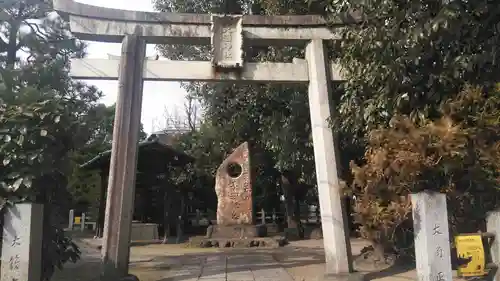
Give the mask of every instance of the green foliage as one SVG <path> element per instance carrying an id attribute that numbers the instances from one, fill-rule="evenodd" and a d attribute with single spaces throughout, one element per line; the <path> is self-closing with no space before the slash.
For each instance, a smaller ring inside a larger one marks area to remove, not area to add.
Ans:
<path id="1" fill-rule="evenodd" d="M 52 142 L 57 141 L 56 136 L 49 134 L 48 129 L 57 126 L 56 132 L 61 129 L 60 125 L 61 117 L 58 113 L 61 112 L 62 105 L 60 100 L 50 93 L 43 93 L 37 89 L 25 87 L 22 92 L 14 93 L 2 93 L 3 101 L 1 121 L 2 121 L 2 145 L 1 147 L 4 169 L 1 170 L 3 180 L 1 183 L 4 190 L 9 190 L 14 194 L 19 191 L 24 196 L 28 196 L 26 192 L 31 190 L 33 178 L 41 176 L 52 171 L 54 163 L 59 161 L 60 152 L 56 149 L 54 157 L 50 155 L 43 155 L 46 148 L 52 148 Z"/>
<path id="2" fill-rule="evenodd" d="M 500 195 L 500 92 L 496 90 L 486 91 L 482 89 L 470 87 L 442 104 L 440 109 L 441 117 L 435 120 L 430 120 L 421 125 L 415 123 L 407 116 L 397 116 L 392 119 L 389 128 L 383 128 L 372 131 L 369 137 L 369 143 L 365 156 L 366 163 L 361 166 L 351 165 L 355 181 L 346 190 L 356 196 L 355 211 L 355 221 L 361 225 L 360 233 L 383 250 L 403 254 L 409 254 L 405 228 L 411 225 L 411 205 L 409 194 L 426 190 L 431 190 L 447 194 L 452 233 L 484 231 L 484 220 L 486 212 L 498 206 Z"/>
<path id="3" fill-rule="evenodd" d="M 68 180 L 67 189 L 72 200 L 67 204 L 70 206 L 77 209 L 83 207 L 87 209 L 81 209 L 87 213 L 85 214 L 93 218 L 97 218 L 98 209 L 100 201 L 101 179 L 100 171 L 87 171 L 80 168 L 80 164 L 87 162 L 81 159 L 88 159 L 90 155 L 97 155 L 95 154 L 83 154 L 86 149 L 82 149 L 73 153 L 70 157 L 71 171 L 68 176 Z"/>
<path id="4" fill-rule="evenodd" d="M 206 123 L 194 142 L 209 142 L 207 150 L 212 150 L 202 161 L 207 174 L 214 175 L 217 168 L 223 159 L 230 153 L 231 149 L 247 140 L 252 146 L 252 163 L 255 164 L 256 180 L 254 185 L 258 203 L 271 206 L 278 203 L 277 198 L 283 192 L 278 189 L 279 173 L 286 170 L 292 170 L 301 183 L 313 184 L 315 178 L 307 91 L 304 86 L 278 85 L 233 85 L 209 83 L 192 83 L 183 85 L 190 95 L 200 100 L 203 106 Z M 280 2 L 281 10 L 268 9 L 258 1 L 240 1 L 240 8 L 226 5 L 228 1 L 187 1 L 155 0 L 155 6 L 159 11 L 204 13 L 222 10 L 231 13 L 276 14 L 275 13 L 297 12 L 306 13 L 306 9 L 299 9 L 298 6 L 307 7 L 305 3 L 286 1 Z M 295 48 L 249 47 L 245 51 L 250 61 L 291 61 L 295 57 L 303 56 L 302 50 Z M 210 53 L 209 47 L 191 46 L 162 45 L 158 47 L 161 54 L 172 59 L 191 60 L 208 60 Z"/>
<path id="5" fill-rule="evenodd" d="M 341 31 L 343 42 L 337 51 L 338 59 L 344 70 L 347 81 L 344 94 L 339 104 L 339 114 L 335 124 L 344 131 L 348 131 L 358 136 L 389 122 L 395 114 L 407 114 L 412 121 L 421 122 L 439 116 L 439 104 L 461 91 L 466 84 L 488 87 L 497 82 L 498 63 L 496 50 L 500 40 L 498 29 L 500 18 L 496 17 L 499 11 L 499 1 L 434 1 L 422 0 L 402 1 L 310 0 L 328 5 L 328 16 L 334 21 L 340 15 L 354 10 L 363 11 L 358 24 L 349 26 Z"/>
<path id="6" fill-rule="evenodd" d="M 48 279 L 53 271 L 53 266 L 61 264 L 68 260 L 75 260 L 79 254 L 78 248 L 61 232 L 57 218 L 58 211 L 70 197 L 66 192 L 65 176 L 68 172 L 69 157 L 68 153 L 79 143 L 86 132 L 85 128 L 81 126 L 82 116 L 86 110 L 87 101 L 67 96 L 63 97 L 50 86 L 50 82 L 44 87 L 35 88 L 13 83 L 21 77 L 3 73 L 7 88 L 1 93 L 0 120 L 1 133 L 0 158 L 3 166 L 0 170 L 1 186 L 1 196 L 11 202 L 26 201 L 44 203 L 45 207 L 44 242 L 44 278 Z M 32 70 L 22 69 L 23 74 Z M 11 79 L 5 79 L 8 75 Z"/>
<path id="7" fill-rule="evenodd" d="M 93 106 L 92 110 L 86 114 L 84 122 L 87 128 L 89 128 L 88 134 L 85 138 L 86 142 L 77 149 L 71 152 L 70 159 L 70 170 L 68 178 L 68 190 L 71 195 L 72 201 L 70 206 L 81 205 L 89 207 L 88 212 L 95 217 L 99 203 L 101 182 L 100 171 L 94 171 L 82 170 L 79 166 L 95 157 L 99 154 L 112 148 L 113 129 L 115 114 L 115 105 L 109 106 L 99 104 Z M 146 140 L 146 135 L 141 124 L 139 135 L 139 141 Z"/>
<path id="8" fill-rule="evenodd" d="M 400 253 L 408 253 L 405 231 L 411 228 L 408 193 L 424 189 L 433 189 L 447 193 L 450 212 L 450 222 L 454 231 L 474 232 L 482 228 L 481 222 L 486 211 L 492 208 L 497 197 L 498 179 L 498 167 L 493 165 L 498 154 L 493 152 L 499 139 L 492 133 L 498 131 L 498 110 L 498 92 L 495 88 L 498 80 L 495 74 L 498 70 L 496 49 L 500 38 L 498 34 L 498 1 L 433 1 L 421 0 L 403 1 L 311 0 L 310 3 L 326 5 L 328 17 L 332 23 L 337 22 L 341 15 L 354 12 L 359 14 L 356 24 L 350 24 L 339 30 L 338 25 L 332 26 L 343 36 L 335 57 L 342 66 L 346 80 L 343 94 L 338 102 L 338 114 L 332 125 L 344 135 L 343 146 L 352 148 L 354 144 L 367 145 L 364 166 L 352 166 L 354 181 L 348 190 L 356 195 L 356 221 L 362 225 L 361 232 L 383 250 Z M 474 85 L 463 92 L 467 85 Z"/>
<path id="9" fill-rule="evenodd" d="M 95 88 L 73 81 L 68 75 L 70 57 L 83 55 L 83 44 L 69 35 L 67 23 L 50 13 L 50 6 L 43 2 L 23 1 L 15 1 L 10 4 L 2 3 L 0 8 L 10 16 L 7 20 L 0 23 L 2 27 L 0 42 L 0 72 L 3 84 L 0 90 L 0 196 L 5 200 L 11 202 L 27 201 L 44 204 L 44 226 L 42 258 L 42 280 L 49 280 L 56 267 L 62 267 L 65 262 L 78 260 L 80 253 L 78 247 L 66 236 L 60 227 L 62 221 L 66 221 L 66 215 L 62 216 L 70 203 L 71 199 L 67 189 L 68 179 L 72 171 L 72 159 L 74 152 L 87 145 L 95 134 L 99 108 L 95 105 L 100 95 Z M 20 59 L 21 49 L 25 57 Z"/>
<path id="10" fill-rule="evenodd" d="M 67 174 L 67 161 L 68 152 L 83 145 L 91 132 L 89 128 L 81 125 L 86 123 L 87 113 L 93 110 L 91 105 L 98 97 L 94 89 L 75 83 L 64 85 L 56 85 L 54 81 L 46 80 L 33 84 L 29 79 L 36 72 L 42 78 L 44 74 L 38 66 L 33 68 L 27 66 L 21 69 L 4 72 L 3 75 L 5 88 L 2 92 L 2 102 L 0 120 L 2 129 L 0 133 L 2 140 L 1 151 L 3 168 L 0 173 L 3 187 L 6 192 L 5 196 L 12 196 L 34 201 L 37 194 L 31 188 L 34 179 L 53 172 L 60 174 Z M 73 93 L 61 93 L 56 87 L 73 87 Z M 64 65 L 59 62 L 55 67 L 61 67 Z"/>

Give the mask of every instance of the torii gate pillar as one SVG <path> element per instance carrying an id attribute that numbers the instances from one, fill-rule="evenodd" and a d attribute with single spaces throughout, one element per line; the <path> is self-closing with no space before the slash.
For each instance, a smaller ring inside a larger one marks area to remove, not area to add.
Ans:
<path id="1" fill-rule="evenodd" d="M 308 63 L 309 77 L 309 84 L 308 91 L 316 174 L 317 180 L 325 256 L 325 274 L 347 274 L 353 272 L 351 252 L 347 222 L 347 216 L 342 205 L 341 188 L 338 176 L 336 150 L 333 132 L 328 122 L 333 106 L 331 100 L 331 82 L 329 78 L 327 59 L 323 40 L 311 40 L 306 48 L 306 59 Z"/>
<path id="2" fill-rule="evenodd" d="M 116 105 L 108 185 L 102 251 L 103 280 L 110 280 L 122 278 L 128 275 L 131 227 L 134 207 L 135 185 L 137 154 L 140 126 L 143 89 L 143 69 L 146 45 L 141 33 L 140 27 L 137 26 L 133 34 L 125 35 L 122 44 L 119 73 L 119 90 Z"/>

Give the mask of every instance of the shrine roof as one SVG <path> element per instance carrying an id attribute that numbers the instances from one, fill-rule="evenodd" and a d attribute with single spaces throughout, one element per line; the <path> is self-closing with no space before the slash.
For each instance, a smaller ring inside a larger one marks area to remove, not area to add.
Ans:
<path id="1" fill-rule="evenodd" d="M 184 166 L 194 161 L 194 158 L 182 152 L 176 150 L 169 145 L 161 142 L 158 138 L 154 138 L 154 139 L 141 142 L 138 145 L 138 154 L 137 171 L 148 172 L 162 172 L 170 166 Z M 82 165 L 79 167 L 86 170 L 104 170 L 109 169 L 111 153 L 110 149 L 99 154 L 95 157 Z"/>

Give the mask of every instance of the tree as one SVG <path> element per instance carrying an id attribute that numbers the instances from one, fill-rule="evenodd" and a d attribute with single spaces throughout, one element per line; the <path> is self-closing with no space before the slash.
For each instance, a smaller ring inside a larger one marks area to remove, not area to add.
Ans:
<path id="1" fill-rule="evenodd" d="M 42 280 L 49 280 L 56 266 L 61 267 L 69 260 L 76 261 L 79 257 L 79 249 L 64 233 L 60 227 L 62 218 L 59 216 L 70 199 L 66 188 L 69 173 L 71 153 L 85 145 L 95 130 L 89 125 L 96 110 L 96 102 L 101 95 L 96 89 L 70 79 L 68 73 L 70 57 L 82 57 L 84 45 L 70 36 L 66 23 L 50 11 L 50 6 L 42 1 L 15 1 L 11 3 L 2 3 L 0 9 L 9 16 L 1 23 L 3 28 L 0 38 L 0 57 L 2 84 L 0 91 L 0 156 L 2 167 L 0 171 L 1 196 L 8 204 L 23 201 L 37 202 L 44 204 L 44 231 L 43 238 Z M 21 50 L 26 55 L 26 59 L 20 59 Z"/>
<path id="2" fill-rule="evenodd" d="M 203 198 L 204 202 L 198 202 L 197 206 L 201 209 L 207 208 L 215 210 L 214 174 L 218 166 L 217 164 L 222 162 L 224 155 L 224 151 L 220 151 L 220 139 L 214 127 L 208 122 L 203 120 L 202 109 L 198 99 L 189 94 L 185 100 L 182 110 L 175 108 L 172 110 L 165 109 L 164 118 L 164 127 L 158 130 L 165 133 L 169 138 L 168 144 L 174 147 L 178 151 L 183 152 L 195 158 L 196 162 L 192 165 L 185 167 L 171 169 L 168 173 L 168 179 L 176 186 L 181 189 L 188 186 L 194 187 L 195 197 L 201 199 Z M 198 84 L 193 83 L 183 85 L 196 93 Z"/>
<path id="3" fill-rule="evenodd" d="M 81 169 L 80 165 L 89 161 L 101 153 L 112 149 L 113 125 L 114 127 L 115 111 L 116 105 L 106 106 L 103 104 L 95 104 L 92 111 L 90 111 L 86 114 L 84 122 L 89 129 L 85 143 L 71 152 L 70 157 L 71 168 L 68 174 L 68 182 L 67 189 L 71 196 L 71 201 L 68 205 L 73 207 L 78 206 L 93 217 L 97 217 L 97 210 L 99 205 L 101 186 L 101 171 L 92 171 Z M 141 123 L 139 135 L 139 141 L 144 141 L 147 136 Z"/>
<path id="4" fill-rule="evenodd" d="M 342 41 L 340 48 L 336 50 L 338 60 L 343 68 L 347 82 L 338 109 L 339 115 L 335 127 L 354 133 L 354 137 L 362 137 L 366 133 L 382 124 L 387 125 L 391 118 L 397 114 L 409 115 L 414 122 L 422 122 L 440 115 L 439 104 L 456 95 L 468 84 L 493 87 L 498 80 L 495 74 L 498 70 L 496 49 L 500 40 L 497 30 L 500 19 L 496 16 L 499 10 L 498 1 L 429 1 L 425 0 L 399 1 L 367 1 L 347 0 L 339 1 L 309 0 L 309 2 L 328 6 L 328 17 L 333 22 L 338 21 L 340 15 L 360 11 L 357 24 L 351 24 L 341 31 Z"/>
<path id="5" fill-rule="evenodd" d="M 385 158 L 375 152 L 389 150 L 387 157 L 395 157 L 392 153 L 404 153 L 412 144 L 423 150 L 435 145 L 431 137 L 440 137 L 429 126 L 445 126 L 437 121 L 450 115 L 441 108 L 442 104 L 464 103 L 462 90 L 469 85 L 480 88 L 489 95 L 488 100 L 497 93 L 495 88 L 498 80 L 494 75 L 498 70 L 496 50 L 499 38 L 496 31 L 499 20 L 497 16 L 498 2 L 463 1 L 437 2 L 422 0 L 402 1 L 357 1 L 353 0 L 335 1 L 311 0 L 310 3 L 327 6 L 327 18 L 342 36 L 339 48 L 331 48 L 338 55 L 331 57 L 342 65 L 346 82 L 343 86 L 344 92 L 338 102 L 337 117 L 332 124 L 342 135 L 342 149 L 367 146 L 365 157 L 360 161 L 367 170 L 353 167 L 356 190 L 368 192 L 368 196 L 357 194 L 357 221 L 362 224 L 362 231 L 383 250 L 402 252 L 404 247 L 399 241 L 387 241 L 392 230 L 411 229 L 406 216 L 408 209 L 407 198 L 400 199 L 396 195 L 408 193 L 398 190 L 408 183 L 404 177 L 413 172 L 415 177 L 431 169 L 428 163 L 410 167 L 399 174 L 388 169 L 386 176 L 377 164 Z M 443 187 L 442 180 L 457 180 L 446 173 L 438 174 L 442 169 L 447 170 L 453 161 L 448 159 L 436 163 L 435 186 Z M 357 15 L 344 29 L 338 30 L 338 19 L 345 14 Z M 446 119 L 469 130 L 480 130 L 470 123 L 461 124 L 455 115 Z M 478 186 L 470 189 L 470 196 L 477 197 L 482 196 L 482 188 Z M 468 167 L 470 159 L 455 158 L 453 164 Z M 396 122 L 398 129 L 390 126 L 395 116 L 404 116 L 404 121 Z M 475 107 L 468 113 L 479 118 L 482 109 Z M 376 175 L 383 178 L 367 183 L 357 176 L 372 180 Z M 418 134 L 425 134 L 430 140 L 413 139 Z M 373 139 L 374 135 L 383 135 L 387 140 Z M 460 193 L 457 200 L 462 202 L 465 195 Z M 475 137 L 459 135 L 469 140 Z M 472 180 L 482 181 L 480 175 Z M 484 205 L 483 213 L 491 206 Z M 403 142 L 404 138 L 409 138 L 409 144 Z M 350 186 L 351 177 L 345 177 Z M 453 209 L 455 213 L 462 214 L 458 209 Z M 392 191 L 396 196 L 388 196 Z M 383 147 L 383 141 L 389 148 Z M 377 222 L 372 217 L 382 220 Z M 369 208 L 362 212 L 363 207 Z"/>
<path id="6" fill-rule="evenodd" d="M 174 132 L 182 133 L 196 131 L 199 127 L 202 119 L 201 108 L 200 104 L 197 98 L 191 95 L 187 95 L 185 99 L 182 109 L 176 107 L 169 109 L 165 107 L 162 120 L 162 124 L 157 126 L 156 130 L 168 132 Z M 194 86 L 192 85 L 184 85 L 187 87 Z"/>
<path id="7" fill-rule="evenodd" d="M 253 157 L 257 172 L 254 192 L 259 200 L 257 204 L 271 205 L 279 203 L 279 195 L 284 193 L 279 186 L 292 191 L 287 198 L 293 203 L 286 206 L 292 206 L 294 201 L 303 201 L 304 195 L 310 188 L 305 191 L 301 188 L 313 186 L 315 176 L 307 93 L 306 88 L 302 86 L 278 85 L 235 85 L 204 83 L 182 84 L 188 92 L 200 98 L 204 111 L 205 121 L 218 132 L 218 150 L 227 153 L 234 147 L 245 141 L 251 142 Z M 184 1 L 156 0 L 155 4 L 156 10 L 165 11 L 205 13 L 216 11 L 231 13 L 271 14 L 292 11 L 299 13 L 307 13 L 307 4 L 280 3 L 280 9 L 276 10 L 268 9 L 258 1 Z M 291 61 L 295 57 L 303 56 L 303 50 L 296 48 L 248 47 L 245 52 L 249 59 L 254 61 L 269 60 Z M 168 58 L 180 60 L 209 60 L 210 46 L 168 46 L 159 46 L 160 53 Z M 280 184 L 280 175 L 283 171 L 294 175 L 296 185 Z M 293 210 L 288 210 L 290 221 L 294 220 Z M 272 202 L 265 199 L 273 198 Z"/>
<path id="8" fill-rule="evenodd" d="M 379 261 L 386 254 L 395 254 L 407 255 L 413 252 L 412 244 L 413 240 L 412 230 L 410 193 L 431 190 L 447 194 L 451 234 L 467 232 L 485 231 L 484 221 L 486 212 L 498 207 L 500 196 L 500 93 L 496 90 L 487 90 L 476 87 L 468 87 L 457 96 L 442 103 L 440 111 L 441 116 L 422 125 L 411 120 L 410 116 L 394 116 L 388 129 L 383 127 L 371 132 L 365 156 L 366 162 L 361 166 L 351 163 L 355 182 L 346 189 L 356 195 L 355 212 L 355 221 L 361 224 L 361 235 L 372 241 Z"/>
<path id="9" fill-rule="evenodd" d="M 71 170 L 68 173 L 68 180 L 67 189 L 72 198 L 68 204 L 72 209 L 76 206 L 83 207 L 90 207 L 86 212 L 95 218 L 97 215 L 97 209 L 99 205 L 101 185 L 102 184 L 100 171 L 89 171 L 81 169 L 80 165 L 90 160 L 98 155 L 98 154 L 111 149 L 112 143 L 113 128 L 115 105 L 108 107 L 102 104 L 98 104 L 86 117 L 86 125 L 92 129 L 89 133 L 86 143 L 76 150 L 72 151 L 69 157 Z"/>

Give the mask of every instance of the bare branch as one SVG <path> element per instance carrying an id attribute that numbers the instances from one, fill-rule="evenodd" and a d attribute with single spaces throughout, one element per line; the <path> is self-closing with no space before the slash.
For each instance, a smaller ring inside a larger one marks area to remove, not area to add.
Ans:
<path id="1" fill-rule="evenodd" d="M 30 28 L 34 34 L 42 39 L 47 42 L 48 42 L 48 36 L 46 33 L 42 32 L 39 26 L 40 25 L 34 24 L 36 23 L 31 23 L 25 20 L 26 21 L 23 21 L 24 24 L 30 27 Z"/>
<path id="2" fill-rule="evenodd" d="M 198 101 L 192 97 L 187 97 L 183 105 L 183 108 L 175 107 L 171 109 L 165 108 L 163 115 L 164 122 L 161 127 L 162 127 L 161 131 L 172 131 L 176 133 L 183 133 L 197 130 L 199 126 L 200 120 L 199 111 L 200 113 Z"/>
<path id="3" fill-rule="evenodd" d="M 195 99 L 191 96 L 188 95 L 184 104 L 184 112 L 186 117 L 187 125 L 191 131 L 194 131 L 198 128 L 199 122 L 198 110 L 199 106 Z"/>

